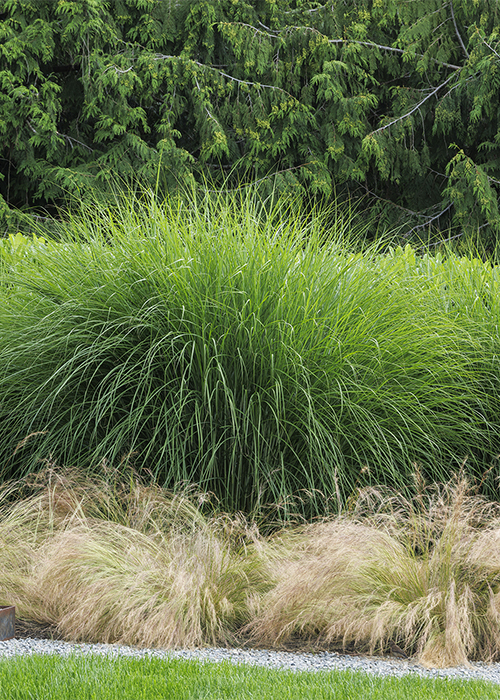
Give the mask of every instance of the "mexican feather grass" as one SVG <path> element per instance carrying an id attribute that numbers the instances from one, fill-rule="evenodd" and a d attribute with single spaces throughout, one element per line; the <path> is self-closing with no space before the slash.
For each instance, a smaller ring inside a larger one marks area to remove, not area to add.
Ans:
<path id="1" fill-rule="evenodd" d="M 276 644 L 297 635 L 326 643 L 339 640 L 370 653 L 387 650 L 394 642 L 405 649 L 408 655 L 416 654 L 422 664 L 430 666 L 451 666 L 468 663 L 470 658 L 490 661 L 499 658 L 500 642 L 500 506 L 473 493 L 462 473 L 446 484 L 419 489 L 415 497 L 408 499 L 384 489 L 364 488 L 350 512 L 335 519 L 284 532 L 277 540 L 276 585 L 262 599 L 262 612 L 247 626 L 259 642 Z"/>
<path id="2" fill-rule="evenodd" d="M 3 487 L 4 506 L 0 527 L 2 554 L 0 569 L 0 596 L 16 605 L 20 618 L 54 624 L 65 638 L 82 641 L 93 640 L 109 643 L 119 642 L 144 646 L 192 646 L 209 643 L 225 643 L 234 638 L 234 630 L 247 620 L 252 598 L 267 586 L 262 577 L 262 567 L 253 555 L 244 556 L 244 542 L 233 533 L 245 533 L 243 540 L 251 541 L 251 531 L 235 516 L 208 519 L 202 515 L 193 496 L 174 495 L 156 486 L 146 486 L 133 476 L 124 485 L 117 476 L 90 480 L 76 470 L 57 472 L 49 468 L 20 488 L 19 483 Z M 18 496 L 13 503 L 7 504 L 13 493 Z"/>
<path id="3" fill-rule="evenodd" d="M 143 484 L 131 471 L 127 481 L 117 472 L 91 478 L 81 471 L 48 469 L 34 477 L 2 486 L 0 520 L 0 600 L 16 604 L 19 618 L 53 624 L 66 639 L 165 647 L 250 643 L 278 647 L 291 641 L 319 647 L 333 643 L 369 653 L 386 651 L 395 643 L 426 666 L 451 666 L 475 660 L 500 660 L 500 506 L 474 493 L 462 473 L 445 485 L 421 486 L 412 500 L 383 488 L 362 488 L 345 513 L 308 525 L 290 525 L 264 537 L 248 518 L 211 511 L 201 494 L 174 495 L 159 486 Z"/>

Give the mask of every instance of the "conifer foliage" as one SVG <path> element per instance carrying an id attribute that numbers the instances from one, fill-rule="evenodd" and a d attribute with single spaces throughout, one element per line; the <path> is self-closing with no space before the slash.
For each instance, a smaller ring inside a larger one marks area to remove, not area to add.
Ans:
<path id="1" fill-rule="evenodd" d="M 104 188 L 114 178 L 137 178 L 151 186 L 159 180 L 166 189 L 191 183 L 200 175 L 272 182 L 274 187 L 330 197 L 334 187 L 367 194 L 382 215 L 415 230 L 455 223 L 458 227 L 498 236 L 498 188 L 500 184 L 500 20 L 497 0 L 354 0 L 319 2 L 304 0 L 12 0 L 0 0 L 0 209 L 4 231 L 15 208 L 63 202 L 65 196 Z"/>

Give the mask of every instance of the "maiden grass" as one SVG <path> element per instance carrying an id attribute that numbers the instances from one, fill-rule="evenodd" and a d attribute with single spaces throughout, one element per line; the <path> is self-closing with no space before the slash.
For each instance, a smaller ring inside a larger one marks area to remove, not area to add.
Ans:
<path id="1" fill-rule="evenodd" d="M 189 483 L 216 494 L 225 509 L 257 512 L 265 503 L 279 504 L 286 519 L 290 494 L 304 493 L 304 514 L 321 514 L 332 497 L 337 510 L 357 486 L 376 482 L 408 487 L 414 462 L 433 480 L 442 480 L 468 454 L 470 469 L 483 473 L 499 450 L 498 413 L 496 272 L 458 261 L 416 260 L 409 249 L 382 256 L 373 251 L 350 253 L 338 237 L 347 224 L 339 218 L 327 232 L 321 216 L 307 218 L 281 202 L 265 216 L 253 195 L 223 195 L 187 205 L 179 200 L 121 202 L 118 208 L 87 210 L 60 227 L 57 244 L 36 240 L 26 248 L 7 241 L 0 251 L 0 459 L 5 477 L 39 469 L 40 460 L 81 466 L 131 463 L 170 488 Z"/>

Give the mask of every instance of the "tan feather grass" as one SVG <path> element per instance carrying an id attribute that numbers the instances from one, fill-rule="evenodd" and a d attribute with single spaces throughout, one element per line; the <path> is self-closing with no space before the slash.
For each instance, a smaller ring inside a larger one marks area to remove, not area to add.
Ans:
<path id="1" fill-rule="evenodd" d="M 228 641 L 239 626 L 248 620 L 248 606 L 261 587 L 266 588 L 259 561 L 245 548 L 246 524 L 241 517 L 205 518 L 191 498 L 170 494 L 157 486 L 146 486 L 133 477 L 128 485 L 108 479 L 89 478 L 75 470 L 48 470 L 28 484 L 33 493 L 6 508 L 0 522 L 0 541 L 5 554 L 0 565 L 0 597 L 17 605 L 20 617 L 57 625 L 59 631 L 67 639 L 125 643 L 143 646 L 189 646 Z M 4 500 L 15 491 L 18 484 L 4 489 Z"/>
<path id="2" fill-rule="evenodd" d="M 410 500 L 379 490 L 363 490 L 352 512 L 333 520 L 306 526 L 292 532 L 285 531 L 278 537 L 285 556 L 276 568 L 276 586 L 262 598 L 260 613 L 246 628 L 259 643 L 278 644 L 297 634 L 324 643 L 341 640 L 369 653 L 386 650 L 392 642 L 401 645 L 408 654 L 416 654 L 423 665 L 430 666 L 450 666 L 468 663 L 469 659 L 493 660 L 500 658 L 500 511 L 498 504 L 489 503 L 472 493 L 465 478 L 460 475 L 446 485 L 426 489 Z"/>
<path id="3" fill-rule="evenodd" d="M 132 472 L 127 482 L 103 467 L 103 477 L 89 477 L 76 470 L 47 470 L 24 481 L 3 485 L 0 491 L 0 601 L 16 605 L 20 618 L 55 624 L 66 639 L 171 647 L 237 642 L 246 634 L 256 643 L 277 646 L 297 636 L 311 644 L 342 643 L 370 653 L 386 651 L 395 644 L 427 666 L 451 666 L 475 660 L 491 661 L 500 659 L 500 505 L 477 496 L 461 473 L 445 485 L 421 486 L 412 500 L 383 489 L 362 489 L 347 511 L 338 517 L 285 529 L 265 538 L 244 516 L 203 514 L 200 495 L 173 495 L 158 486 L 143 484 Z"/>

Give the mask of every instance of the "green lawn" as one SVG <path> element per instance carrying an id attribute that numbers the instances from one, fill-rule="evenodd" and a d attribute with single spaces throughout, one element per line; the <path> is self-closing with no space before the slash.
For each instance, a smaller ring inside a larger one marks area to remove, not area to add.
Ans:
<path id="1" fill-rule="evenodd" d="M 45 656 L 17 657 L 0 661 L 0 697 L 12 700 L 158 700 L 164 698 L 179 700 L 204 699 L 208 700 L 257 698 L 261 700 L 314 699 L 348 700 L 362 698 L 366 700 L 400 700 L 436 699 L 451 700 L 466 699 L 497 700 L 500 696 L 500 687 L 491 683 L 442 679 L 430 680 L 415 677 L 393 678 L 379 678 L 359 673 L 343 672 L 300 672 L 271 670 L 243 665 L 235 666 L 229 663 L 212 664 L 193 661 L 124 658 L 112 659 L 106 657 L 75 655 L 66 658 L 52 655 Z"/>

